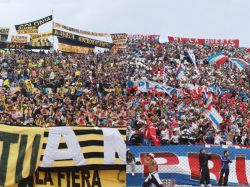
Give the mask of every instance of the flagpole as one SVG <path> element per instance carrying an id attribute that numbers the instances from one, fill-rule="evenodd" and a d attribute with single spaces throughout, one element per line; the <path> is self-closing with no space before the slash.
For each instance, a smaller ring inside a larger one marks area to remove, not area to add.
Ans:
<path id="1" fill-rule="evenodd" d="M 53 14 L 54 12 L 52 8 L 52 39 L 53 51 L 54 53 L 54 37 L 53 33 L 54 27 L 54 20 L 53 22 L 54 16 Z"/>

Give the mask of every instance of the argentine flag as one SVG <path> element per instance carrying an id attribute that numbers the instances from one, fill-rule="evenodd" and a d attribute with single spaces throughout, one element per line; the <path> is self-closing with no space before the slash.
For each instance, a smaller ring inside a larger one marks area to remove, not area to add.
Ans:
<path id="1" fill-rule="evenodd" d="M 217 110 L 210 105 L 210 107 L 209 105 L 206 109 L 205 116 L 209 119 L 211 120 L 213 127 L 217 130 L 219 126 L 220 123 L 222 123 L 223 119 L 221 115 L 219 114 Z"/>
<path id="2" fill-rule="evenodd" d="M 236 58 L 229 58 L 229 61 L 233 63 L 241 70 L 242 70 L 249 66 L 249 63 L 248 63 L 242 59 Z"/>
<path id="3" fill-rule="evenodd" d="M 217 53 L 219 54 L 212 55 L 208 57 L 208 61 L 210 65 L 221 65 L 225 63 L 228 59 L 228 57 L 221 53 Z"/>

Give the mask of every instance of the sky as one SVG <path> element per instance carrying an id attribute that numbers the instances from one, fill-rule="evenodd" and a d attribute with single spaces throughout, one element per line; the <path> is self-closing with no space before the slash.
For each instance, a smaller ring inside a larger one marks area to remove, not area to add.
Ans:
<path id="1" fill-rule="evenodd" d="M 167 36 L 189 37 L 198 38 L 223 39 L 239 39 L 241 47 L 250 47 L 250 0 L 0 0 L 0 27 L 11 27 L 11 34 L 16 34 L 14 25 L 33 21 L 50 15 L 53 9 L 54 21 L 61 23 L 65 25 L 84 30 L 96 32 L 115 33 L 142 34 L 161 34 L 161 41 L 167 41 Z M 51 24 L 42 25 L 41 31 L 45 31 L 51 28 Z"/>

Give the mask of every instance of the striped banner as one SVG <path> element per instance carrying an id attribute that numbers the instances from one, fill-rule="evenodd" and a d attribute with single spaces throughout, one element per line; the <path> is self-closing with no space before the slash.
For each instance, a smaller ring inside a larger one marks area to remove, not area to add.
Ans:
<path id="1" fill-rule="evenodd" d="M 125 170 L 126 167 L 125 162 L 125 155 L 126 147 L 125 142 L 126 136 L 126 132 L 125 128 L 106 128 L 84 127 L 52 127 L 45 130 L 42 148 L 43 149 L 41 159 L 40 157 L 41 162 L 40 169 L 43 170 L 49 169 L 49 171 L 66 171 L 79 169 L 102 170 Z M 70 151 L 75 152 L 71 155 Z"/>

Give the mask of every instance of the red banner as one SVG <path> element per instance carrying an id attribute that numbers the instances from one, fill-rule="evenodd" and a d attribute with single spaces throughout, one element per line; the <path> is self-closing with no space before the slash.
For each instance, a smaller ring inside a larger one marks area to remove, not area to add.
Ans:
<path id="1" fill-rule="evenodd" d="M 186 43 L 186 42 L 199 44 L 203 45 L 204 44 L 210 44 L 215 45 L 213 44 L 219 45 L 217 44 L 228 45 L 233 45 L 235 47 L 239 47 L 239 40 L 237 39 L 204 39 L 190 38 L 186 38 L 178 37 L 168 36 L 169 43 L 170 42 L 177 42 Z"/>

